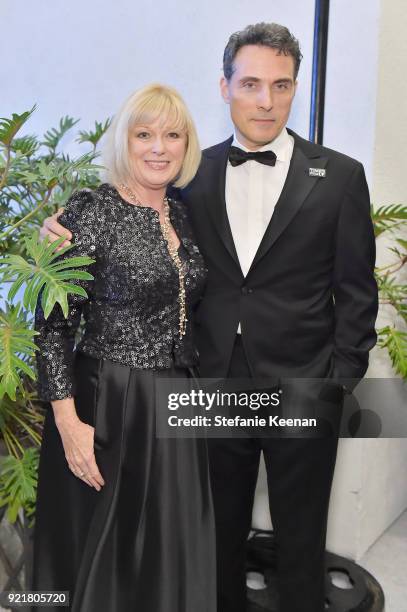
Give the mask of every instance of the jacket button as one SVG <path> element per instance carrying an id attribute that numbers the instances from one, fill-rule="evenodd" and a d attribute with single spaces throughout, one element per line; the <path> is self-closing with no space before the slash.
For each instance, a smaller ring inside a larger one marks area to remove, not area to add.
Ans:
<path id="1" fill-rule="evenodd" d="M 253 289 L 251 288 L 249 288 L 248 291 L 249 294 L 252 294 L 253 293 Z"/>
<path id="2" fill-rule="evenodd" d="M 244 287 L 241 287 L 241 292 L 244 296 L 245 295 L 248 293 L 248 290 L 246 286 L 242 286 Z"/>

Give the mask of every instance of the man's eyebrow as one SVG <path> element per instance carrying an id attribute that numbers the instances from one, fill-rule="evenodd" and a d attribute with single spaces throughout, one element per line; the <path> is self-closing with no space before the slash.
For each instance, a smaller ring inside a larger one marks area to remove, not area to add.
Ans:
<path id="1" fill-rule="evenodd" d="M 261 79 L 257 77 L 251 76 L 244 76 L 246 77 L 242 77 L 239 81 L 240 83 L 244 83 L 249 81 L 254 82 L 259 82 Z"/>
<path id="2" fill-rule="evenodd" d="M 285 78 L 280 78 L 273 82 L 277 84 L 284 83 L 292 83 L 293 81 L 293 79 L 287 77 Z"/>
<path id="3" fill-rule="evenodd" d="M 260 82 L 261 80 L 260 78 L 252 76 L 246 76 L 239 79 L 239 83 L 243 84 L 247 82 Z M 276 84 L 285 83 L 293 83 L 293 79 L 288 77 L 283 77 L 272 82 Z"/>

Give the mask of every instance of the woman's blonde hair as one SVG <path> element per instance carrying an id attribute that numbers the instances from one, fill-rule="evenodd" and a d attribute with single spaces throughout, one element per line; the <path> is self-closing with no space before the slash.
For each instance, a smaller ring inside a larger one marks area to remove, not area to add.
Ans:
<path id="1" fill-rule="evenodd" d="M 183 99 L 175 89 L 158 83 L 154 83 L 137 90 L 126 101 L 114 119 L 106 134 L 105 144 L 103 150 L 103 161 L 107 173 L 106 177 L 109 182 L 117 185 L 126 181 L 132 177 L 132 169 L 129 157 L 128 139 L 131 128 L 137 124 L 149 124 L 160 118 L 160 125 L 169 124 L 172 129 L 185 131 L 187 136 L 187 142 L 185 155 L 181 169 L 173 184 L 177 187 L 183 188 L 193 179 L 197 171 L 201 157 L 201 153 L 195 125 Z"/>

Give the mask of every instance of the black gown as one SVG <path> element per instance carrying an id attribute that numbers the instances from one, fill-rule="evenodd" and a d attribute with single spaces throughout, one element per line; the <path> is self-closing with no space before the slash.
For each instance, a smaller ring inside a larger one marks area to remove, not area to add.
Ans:
<path id="1" fill-rule="evenodd" d="M 34 544 L 34 570 L 33 589 L 70 591 L 70 609 L 74 612 L 216 612 L 214 525 L 205 439 L 160 439 L 156 435 L 156 384 L 158 378 L 184 378 L 186 391 L 191 385 L 190 373 L 197 359 L 189 320 L 186 336 L 178 340 L 178 275 L 161 233 L 157 213 L 151 208 L 134 206 L 123 200 L 112 186 L 105 184 L 94 192 L 77 192 L 69 202 L 61 222 L 72 231 L 75 249 L 66 256 L 89 254 L 96 260 L 88 269 L 95 280 L 81 282 L 89 297 L 71 296 L 69 318 L 64 320 L 58 305 L 46 321 L 39 301 L 36 314 L 39 390 L 44 401 L 73 396 L 79 419 L 95 427 L 95 458 L 106 484 L 99 493 L 70 472 L 51 408 L 47 413 L 41 450 Z M 181 241 L 179 253 L 184 265 L 187 308 L 187 316 L 202 289 L 205 276 L 204 263 L 196 247 L 182 203 L 170 201 L 171 221 Z M 73 353 L 75 337 L 82 314 L 85 320 L 84 335 Z"/>

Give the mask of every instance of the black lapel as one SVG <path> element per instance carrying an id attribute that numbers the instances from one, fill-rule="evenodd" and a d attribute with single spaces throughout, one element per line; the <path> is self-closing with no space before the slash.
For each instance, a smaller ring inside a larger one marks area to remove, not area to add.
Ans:
<path id="1" fill-rule="evenodd" d="M 293 135 L 295 139 L 294 149 L 287 178 L 282 192 L 278 201 L 271 219 L 252 263 L 249 273 L 258 262 L 270 249 L 297 213 L 317 182 L 325 179 L 308 175 L 310 168 L 325 168 L 328 158 L 322 157 L 315 146 L 301 138 L 289 130 L 289 133 Z"/>
<path id="2" fill-rule="evenodd" d="M 200 185 L 202 185 L 204 192 L 206 205 L 214 225 L 220 236 L 226 248 L 239 267 L 240 266 L 226 210 L 225 190 L 226 170 L 230 146 L 234 137 L 230 137 L 229 139 L 205 151 L 200 171 Z"/>

